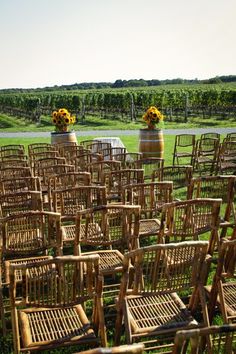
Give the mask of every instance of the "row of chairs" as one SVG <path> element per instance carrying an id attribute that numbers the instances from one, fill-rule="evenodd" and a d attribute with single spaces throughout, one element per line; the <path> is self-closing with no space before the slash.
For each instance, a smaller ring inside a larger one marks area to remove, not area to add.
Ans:
<path id="1" fill-rule="evenodd" d="M 176 135 L 173 156 L 173 165 L 182 163 L 187 160 L 188 163 L 193 166 L 194 172 L 202 174 L 228 174 L 235 173 L 236 163 L 235 159 L 236 147 L 236 133 L 229 133 L 220 143 L 220 134 L 216 133 L 205 133 L 197 140 L 195 134 L 184 134 Z"/>
<path id="2" fill-rule="evenodd" d="M 209 311 L 208 313 L 204 285 L 205 287 L 210 260 L 207 254 L 208 241 L 192 241 L 172 244 L 158 244 L 133 250 L 124 254 L 122 269 L 122 278 L 117 303 L 117 314 L 115 328 L 116 339 L 115 344 L 119 346 L 122 330 L 122 324 L 124 320 L 127 343 L 131 344 L 138 341 L 149 340 L 145 344 L 145 352 L 163 350 L 175 341 L 174 350 L 184 351 L 183 343 L 192 336 L 199 341 L 199 337 L 205 336 L 199 347 L 194 343 L 199 350 L 205 346 L 210 353 L 213 345 L 209 334 L 223 332 L 227 338 L 227 327 L 229 332 L 235 330 L 234 326 L 227 326 L 220 328 L 210 327 L 210 320 L 218 302 L 229 324 L 235 319 L 234 284 L 226 280 L 233 277 L 236 263 L 235 255 L 236 239 L 223 241 L 219 249 L 219 259 L 217 269 L 210 292 Z M 102 302 L 103 277 L 99 276 L 99 267 L 100 257 L 96 254 L 88 254 L 81 256 L 68 256 L 58 257 L 31 263 L 13 264 L 10 268 L 10 287 L 15 346 L 18 350 L 42 350 L 74 343 L 96 345 L 100 342 L 106 346 L 106 334 Z M 91 307 L 86 306 L 86 314 L 80 304 L 90 299 L 93 303 Z M 236 342 L 229 337 L 225 342 L 226 348 L 230 349 Z M 23 295 L 20 299 L 16 299 L 17 285 Z M 88 317 L 89 309 L 92 315 L 93 327 Z M 189 302 L 183 297 L 183 293 L 190 295 Z M 19 271 L 22 275 L 22 281 L 17 283 Z M 202 311 L 203 319 L 198 315 Z M 191 333 L 186 328 L 193 328 Z M 60 341 L 57 337 L 60 330 Z"/>
<path id="3" fill-rule="evenodd" d="M 76 227 L 77 232 L 76 234 L 79 239 L 81 240 L 81 235 L 86 235 L 87 238 L 90 238 L 87 236 L 91 236 L 90 242 L 95 243 L 95 241 L 98 241 L 98 234 L 94 231 L 98 231 L 95 226 L 95 230 L 88 225 L 95 225 L 99 224 L 99 229 L 103 228 L 102 227 L 102 222 L 101 225 L 98 221 L 98 218 L 95 218 L 95 222 L 92 222 L 92 218 L 93 218 L 95 213 L 97 212 L 93 208 L 92 213 L 90 212 L 90 223 L 89 220 L 86 228 L 86 222 L 83 221 L 86 220 L 85 215 L 85 211 L 81 210 L 81 212 L 79 211 L 77 210 L 78 215 L 77 216 L 77 223 L 82 223 L 82 225 L 84 225 L 85 230 L 87 230 L 86 232 L 82 233 L 81 229 L 82 228 L 77 225 L 77 229 Z M 118 221 L 117 215 L 117 211 L 114 216 L 115 216 L 115 221 L 116 219 L 114 226 L 117 226 Z M 136 192 L 134 194 L 133 192 L 134 198 L 134 200 L 135 198 L 137 203 L 139 201 L 138 200 Z M 132 248 L 136 248 L 136 246 L 134 246 L 133 239 L 131 243 Z M 127 240 L 131 240 L 132 238 L 133 237 L 128 237 L 126 241 L 127 244 Z M 71 202 L 67 204 L 69 205 L 73 204 L 71 199 Z M 148 192 L 143 194 L 149 194 L 150 196 L 150 192 L 146 191 Z M 117 207 L 112 207 L 115 208 L 119 208 L 119 206 L 115 206 Z M 193 219 L 192 221 L 192 225 L 194 225 Z M 136 222 L 135 225 L 138 224 L 136 225 L 140 224 Z M 79 214 L 82 213 L 83 217 Z M 150 185 L 153 187 L 154 184 Z M 105 209 L 108 210 L 107 206 Z M 121 219 L 125 220 L 124 217 Z M 125 222 L 127 228 L 127 221 L 126 223 Z M 139 198 L 141 202 L 141 200 L 143 199 Z M 195 223 L 196 221 L 198 219 L 195 219 Z M 209 211 L 208 214 L 210 214 Z M 90 232 L 88 232 L 89 229 Z M 103 234 L 106 235 L 106 233 Z M 77 252 L 80 253 L 80 251 Z M 188 213 L 187 216 L 189 215 Z M 61 233 L 56 233 L 59 234 Z M 100 259 L 101 261 L 101 256 Z M 122 265 L 119 266 L 121 267 Z"/>

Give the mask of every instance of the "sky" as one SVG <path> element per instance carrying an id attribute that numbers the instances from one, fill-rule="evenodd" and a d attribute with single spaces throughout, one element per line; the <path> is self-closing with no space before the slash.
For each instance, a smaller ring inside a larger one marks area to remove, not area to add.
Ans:
<path id="1" fill-rule="evenodd" d="M 142 79 L 146 80 L 157 79 L 161 80 L 178 78 L 189 79 L 205 79 L 217 76 L 236 74 L 236 0 L 0 0 L 0 89 L 11 88 L 32 88 L 88 82 L 114 82 L 118 80 Z"/>

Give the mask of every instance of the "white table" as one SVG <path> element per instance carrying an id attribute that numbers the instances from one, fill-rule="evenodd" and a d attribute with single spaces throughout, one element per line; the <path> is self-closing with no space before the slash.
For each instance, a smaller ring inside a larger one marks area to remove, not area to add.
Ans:
<path id="1" fill-rule="evenodd" d="M 111 144 L 112 147 L 116 147 L 125 148 L 125 147 L 120 138 L 118 137 L 101 137 L 97 138 L 99 137 L 92 139 L 95 141 L 99 141 L 108 143 L 112 143 Z"/>

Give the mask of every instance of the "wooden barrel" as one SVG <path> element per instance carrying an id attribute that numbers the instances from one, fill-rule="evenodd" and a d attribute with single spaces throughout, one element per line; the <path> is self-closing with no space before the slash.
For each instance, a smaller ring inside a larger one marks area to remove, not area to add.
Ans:
<path id="1" fill-rule="evenodd" d="M 51 144 L 60 144 L 75 143 L 79 144 L 78 143 L 75 132 L 71 131 L 73 132 L 52 132 L 51 135 Z"/>
<path id="2" fill-rule="evenodd" d="M 139 152 L 141 152 L 142 153 L 144 158 L 147 157 L 156 157 L 163 158 L 164 156 L 164 144 L 163 131 L 160 129 L 140 129 L 139 144 Z"/>

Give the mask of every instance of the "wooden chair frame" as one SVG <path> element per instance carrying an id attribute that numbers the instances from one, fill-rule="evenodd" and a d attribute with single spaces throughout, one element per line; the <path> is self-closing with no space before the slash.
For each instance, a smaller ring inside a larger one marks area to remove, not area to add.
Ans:
<path id="1" fill-rule="evenodd" d="M 173 165 L 179 165 L 181 161 L 180 160 L 184 158 L 184 164 L 186 164 L 186 157 L 189 161 L 187 162 L 191 165 L 193 164 L 193 160 L 195 148 L 195 144 L 196 138 L 195 134 L 177 134 L 175 138 L 174 148 L 173 155 Z"/>
<path id="2" fill-rule="evenodd" d="M 89 256 L 78 257 L 70 256 L 58 257 L 36 263 L 31 263 L 19 265 L 12 265 L 10 269 L 10 286 L 14 348 L 14 353 L 17 354 L 21 351 L 42 351 L 48 349 L 77 344 L 94 346 L 100 342 L 103 346 L 107 346 L 102 303 L 102 281 L 99 275 L 99 255 L 91 255 Z M 19 301 L 16 296 L 16 272 L 20 270 L 22 273 L 22 278 L 21 289 L 22 297 Z M 88 300 L 92 301 L 93 305 L 92 310 L 92 323 L 87 316 L 84 307 Z"/>
<path id="3" fill-rule="evenodd" d="M 236 220 L 234 204 L 235 189 L 236 183 L 236 176 L 228 175 L 220 175 L 216 176 L 207 176 L 195 177 L 191 179 L 188 189 L 188 199 L 203 198 L 222 198 L 222 206 L 224 210 L 219 217 L 221 218 L 219 227 L 222 227 L 221 237 L 226 237 L 226 232 L 228 227 L 234 227 Z"/>
<path id="4" fill-rule="evenodd" d="M 208 253 L 212 255 L 215 249 L 216 245 L 219 245 L 220 238 L 219 237 L 219 218 L 220 208 L 222 201 L 221 199 L 203 198 L 197 198 L 199 199 L 194 199 L 182 201 L 175 201 L 171 203 L 167 203 L 162 207 L 160 231 L 158 237 L 159 242 L 163 243 L 174 242 L 180 242 L 188 240 L 199 240 L 199 236 L 209 231 L 209 246 Z"/>
<path id="5" fill-rule="evenodd" d="M 3 331 L 4 335 L 6 332 L 6 325 L 5 316 L 8 311 L 8 306 L 7 297 L 3 300 L 3 294 L 8 293 L 10 278 L 9 280 L 10 266 L 13 264 L 20 264 L 40 261 L 43 259 L 47 259 L 49 250 L 54 250 L 54 255 L 62 255 L 62 249 L 61 220 L 60 214 L 41 211 L 30 211 L 28 212 L 20 213 L 6 217 L 1 219 L 1 235 L 2 239 L 0 253 L 0 300 L 1 316 Z M 22 279 L 22 275 L 18 271 L 16 280 L 19 284 Z"/>
<path id="6" fill-rule="evenodd" d="M 145 247 L 134 250 L 124 255 L 123 266 L 123 275 L 117 305 L 116 336 L 115 341 L 116 346 L 120 343 L 122 321 L 124 319 L 126 339 L 128 344 L 141 340 L 145 343 L 145 338 L 149 341 L 144 344 L 151 343 L 152 349 L 156 348 L 153 343 L 149 342 L 150 338 L 157 337 L 160 341 L 161 336 L 166 335 L 173 342 L 173 337 L 177 330 L 196 327 L 200 325 L 192 315 L 195 311 L 197 306 L 201 303 L 203 322 L 207 327 L 209 323 L 203 286 L 206 279 L 207 265 L 206 267 L 208 242 L 204 241 L 189 242 L 175 244 L 163 245 L 159 244 Z M 191 295 L 188 306 L 184 305 L 179 294 L 184 290 L 189 290 Z M 146 346 L 146 350 L 151 349 Z M 131 261 L 133 266 L 131 269 Z M 160 343 L 156 345 L 159 347 Z"/>
<path id="7" fill-rule="evenodd" d="M 235 306 L 236 302 L 236 288 L 235 284 L 236 272 L 235 273 L 236 265 L 236 227 L 231 240 L 222 239 L 221 244 L 219 248 L 219 253 L 217 265 L 210 292 L 209 299 L 209 314 L 210 322 L 212 322 L 214 316 L 216 304 L 217 306 L 218 304 L 223 318 L 224 323 L 231 323 L 235 322 L 236 316 Z"/>
<path id="8" fill-rule="evenodd" d="M 236 324 L 231 324 L 229 325 L 213 326 L 196 329 L 182 330 L 177 332 L 175 338 L 175 343 L 171 354 L 183 354 L 188 353 L 192 354 L 209 353 L 231 353 L 235 352 L 236 344 Z"/>

